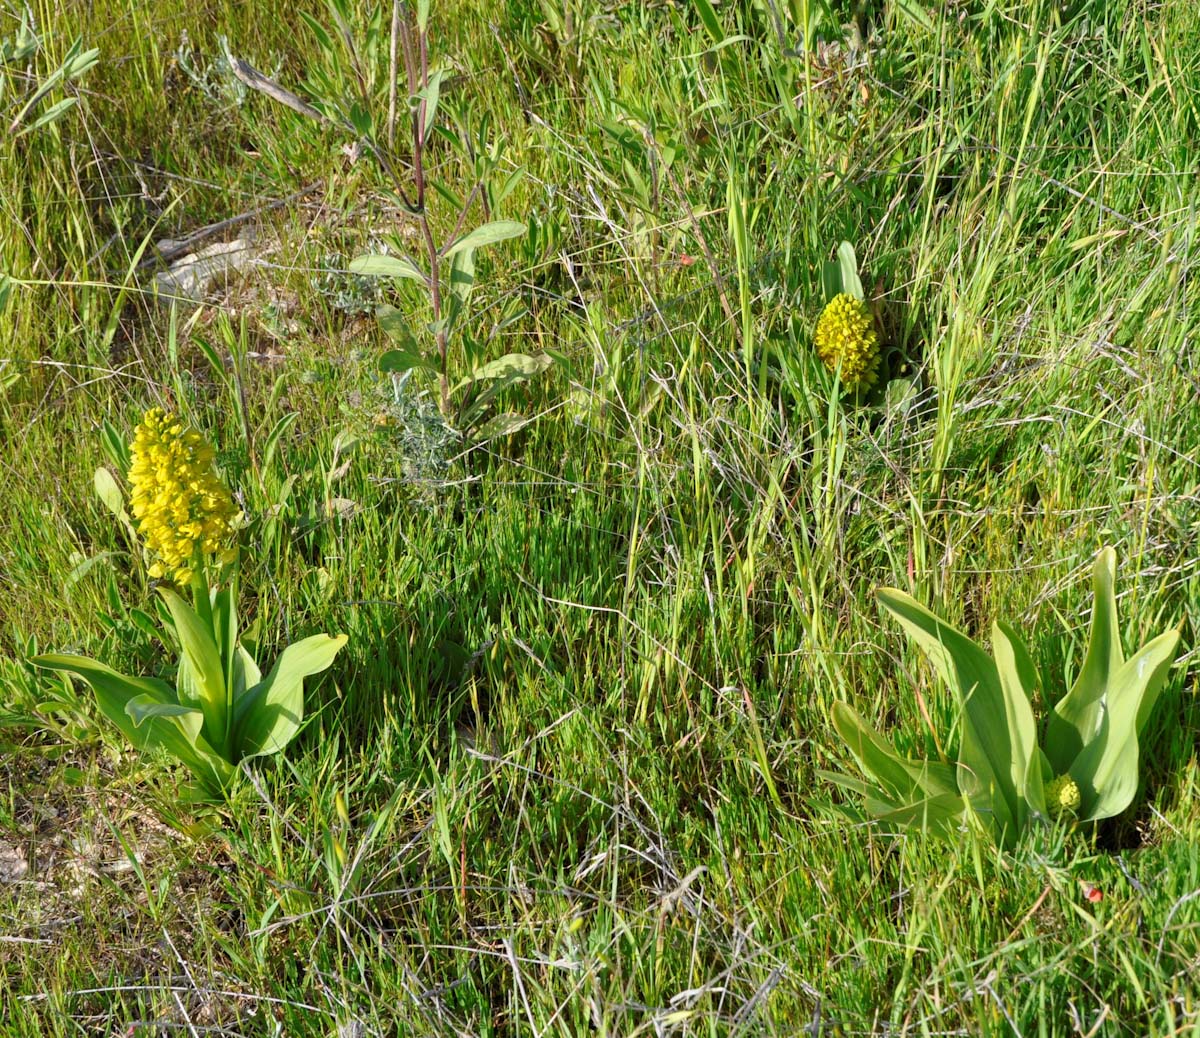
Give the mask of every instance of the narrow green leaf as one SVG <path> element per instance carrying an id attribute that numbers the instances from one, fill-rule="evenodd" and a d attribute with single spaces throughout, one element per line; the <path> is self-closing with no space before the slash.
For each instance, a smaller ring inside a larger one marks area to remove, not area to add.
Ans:
<path id="1" fill-rule="evenodd" d="M 78 104 L 78 98 L 70 97 L 59 101 L 42 111 L 38 117 L 30 123 L 24 126 L 13 135 L 14 139 L 56 121 Z"/>
<path id="2" fill-rule="evenodd" d="M 461 195 L 456 192 L 438 178 L 430 178 L 428 184 L 447 204 L 449 208 L 455 211 L 462 211 L 465 207 L 465 201 Z"/>
<path id="3" fill-rule="evenodd" d="M 459 238 L 445 249 L 444 256 L 449 257 L 464 249 L 475 249 L 527 234 L 527 224 L 516 221 L 495 221 L 480 226 Z"/>
<path id="4" fill-rule="evenodd" d="M 898 589 L 882 589 L 876 593 L 881 604 L 916 641 L 959 701 L 963 714 L 959 753 L 958 788 L 968 797 L 975 812 L 994 826 L 994 833 L 1014 832 L 1018 812 L 1016 786 L 1013 777 L 1013 747 L 1006 723 L 1006 700 L 995 663 L 977 644 Z"/>
<path id="5" fill-rule="evenodd" d="M 33 92 L 26 100 L 22 108 L 10 123 L 10 133 L 13 128 L 22 124 L 30 112 L 34 110 L 41 100 L 51 92 L 64 77 L 67 67 L 63 65 L 44 77 Z M 20 136 L 24 131 L 20 131 L 14 136 Z M 73 47 L 79 45 L 78 39 Z"/>
<path id="6" fill-rule="evenodd" d="M 93 48 L 86 51 L 81 51 L 82 41 L 78 40 L 73 47 L 64 64 L 65 78 L 69 80 L 77 78 L 87 72 L 98 63 L 100 55 L 99 49 Z"/>
<path id="7" fill-rule="evenodd" d="M 218 348 L 206 339 L 197 336 L 194 340 L 195 344 L 208 362 L 216 378 L 221 382 L 228 384 L 225 360 Z"/>
<path id="8" fill-rule="evenodd" d="M 493 191 L 492 197 L 493 207 L 499 207 L 520 182 L 525 178 L 525 170 L 518 168 L 508 175 L 500 186 Z"/>
<path id="9" fill-rule="evenodd" d="M 279 444 L 283 436 L 299 416 L 300 411 L 292 411 L 285 414 L 276 422 L 266 440 L 263 455 L 262 469 L 267 472 L 270 468 Z"/>
<path id="10" fill-rule="evenodd" d="M 349 121 L 358 136 L 368 141 L 374 141 L 374 117 L 372 111 L 364 103 L 355 101 L 350 107 L 348 114 Z"/>
<path id="11" fill-rule="evenodd" d="M 142 610 L 136 608 L 132 608 L 127 611 L 133 625 L 153 639 L 159 641 L 163 641 L 163 634 L 149 614 Z"/>
<path id="12" fill-rule="evenodd" d="M 935 26 L 933 19 L 923 5 L 916 0 L 894 0 L 894 8 L 903 18 L 920 27 L 927 30 L 933 30 Z"/>
<path id="13" fill-rule="evenodd" d="M 344 634 L 334 637 L 320 633 L 285 648 L 267 677 L 247 692 L 235 708 L 235 741 L 239 758 L 273 753 L 283 749 L 296 733 L 303 718 L 303 678 L 328 668 L 347 638 Z"/>
<path id="14" fill-rule="evenodd" d="M 107 552 L 102 552 L 90 557 L 86 557 L 74 551 L 70 558 L 74 565 L 65 578 L 66 586 L 73 586 L 77 583 L 100 562 L 111 559 L 117 553 Z"/>
<path id="15" fill-rule="evenodd" d="M 714 54 L 736 44 L 746 42 L 752 42 L 754 37 L 743 34 L 728 35 L 719 43 L 709 49 L 709 54 Z"/>
<path id="16" fill-rule="evenodd" d="M 420 133 L 423 142 L 428 139 L 429 133 L 435 122 L 437 110 L 440 98 L 440 86 L 447 73 L 442 69 L 438 69 L 431 74 L 426 88 L 418 93 L 418 98 L 426 103 Z"/>
<path id="17" fill-rule="evenodd" d="M 119 473 L 128 472 L 131 464 L 131 457 L 130 448 L 123 435 L 113 424 L 106 419 L 103 423 L 101 435 L 101 442 L 106 454 Z"/>
<path id="18" fill-rule="evenodd" d="M 724 40 L 725 34 L 712 3 L 708 0 L 693 0 L 693 5 L 697 12 L 704 28 L 715 44 L 721 44 Z"/>
<path id="19" fill-rule="evenodd" d="M 307 12 L 298 11 L 299 16 L 306 24 L 315 37 L 320 48 L 331 57 L 335 54 L 335 48 L 331 37 L 323 26 Z"/>
<path id="20" fill-rule="evenodd" d="M 815 774 L 817 779 L 829 783 L 863 798 L 872 797 L 879 798 L 883 796 L 882 791 L 861 779 L 836 772 L 817 770 Z"/>
<path id="21" fill-rule="evenodd" d="M 1104 696 L 1111 676 L 1121 667 L 1123 660 L 1114 589 L 1116 560 L 1115 551 L 1107 546 L 1097 556 L 1093 570 L 1093 605 L 1088 648 L 1079 674 L 1071 689 L 1058 703 L 1049 717 L 1044 745 L 1047 756 L 1056 774 L 1065 774 L 1079 753 L 1097 736 L 1104 719 Z"/>

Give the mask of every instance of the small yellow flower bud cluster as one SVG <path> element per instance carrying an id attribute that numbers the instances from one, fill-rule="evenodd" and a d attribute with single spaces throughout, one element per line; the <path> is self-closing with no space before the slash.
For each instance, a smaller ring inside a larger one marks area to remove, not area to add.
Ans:
<path id="1" fill-rule="evenodd" d="M 1063 774 L 1044 786 L 1044 797 L 1048 811 L 1052 818 L 1059 819 L 1066 815 L 1074 816 L 1081 803 L 1080 791 L 1076 783 L 1069 774 Z"/>
<path id="2" fill-rule="evenodd" d="M 220 555 L 223 562 L 232 560 L 231 540 L 238 516 L 229 492 L 217 477 L 212 449 L 199 433 L 157 408 L 147 412 L 135 434 L 129 478 L 132 488 L 132 511 L 147 547 L 156 558 L 149 571 L 152 578 L 167 577 L 182 585 L 191 582 L 194 567 L 206 555 Z"/>
<path id="3" fill-rule="evenodd" d="M 841 293 L 834 297 L 826 306 L 817 323 L 814 339 L 818 354 L 829 369 L 834 372 L 840 367 L 842 384 L 849 390 L 869 388 L 878 378 L 878 342 L 871 317 L 863 303 L 849 294 Z"/>

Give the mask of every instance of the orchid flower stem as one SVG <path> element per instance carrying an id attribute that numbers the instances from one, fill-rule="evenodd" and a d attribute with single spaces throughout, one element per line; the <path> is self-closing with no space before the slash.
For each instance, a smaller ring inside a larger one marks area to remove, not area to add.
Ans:
<path id="1" fill-rule="evenodd" d="M 203 558 L 199 544 L 194 550 L 191 566 L 192 573 L 191 584 L 193 599 L 193 606 L 200 617 L 208 626 L 210 631 L 213 630 L 213 620 L 212 605 Z"/>

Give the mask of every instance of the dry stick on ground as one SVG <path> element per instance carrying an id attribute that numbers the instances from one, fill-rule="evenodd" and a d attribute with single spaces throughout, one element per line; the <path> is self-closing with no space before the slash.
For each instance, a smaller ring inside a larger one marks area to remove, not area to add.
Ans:
<path id="1" fill-rule="evenodd" d="M 142 268 L 162 262 L 169 262 L 189 252 L 201 241 L 262 214 L 284 207 L 315 192 L 324 185 L 324 180 L 317 180 L 286 197 L 273 200 L 234 216 L 200 228 L 178 241 L 168 248 L 158 250 L 156 254 L 146 257 L 139 262 L 138 267 Z"/>
<path id="2" fill-rule="evenodd" d="M 230 56 L 230 65 L 235 75 L 243 84 L 252 89 L 263 93 L 300 114 L 319 120 L 326 120 L 325 116 L 297 95 L 261 73 L 246 61 Z"/>

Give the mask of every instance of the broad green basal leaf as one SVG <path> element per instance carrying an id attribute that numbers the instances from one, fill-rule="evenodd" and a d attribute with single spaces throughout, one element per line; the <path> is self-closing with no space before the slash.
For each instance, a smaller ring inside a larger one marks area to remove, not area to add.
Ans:
<path id="1" fill-rule="evenodd" d="M 1039 684 L 1037 669 L 1026 646 L 1014 629 L 1006 623 L 998 622 L 993 626 L 993 654 L 1004 698 L 1005 722 L 1009 734 L 1011 750 L 1010 776 L 1017 793 L 1017 820 L 1019 829 L 1025 824 L 1026 786 L 1029 781 L 1040 783 L 1040 767 L 1038 763 L 1037 729 L 1031 703 L 1033 695 Z"/>
<path id="2" fill-rule="evenodd" d="M 876 781 L 888 798 L 900 802 L 909 802 L 929 794 L 944 794 L 958 796 L 953 768 L 940 762 L 914 761 L 905 759 L 846 703 L 838 702 L 831 707 L 831 719 L 836 729 L 864 773 Z"/>
<path id="3" fill-rule="evenodd" d="M 259 683 L 262 679 L 261 671 L 253 657 L 243 645 L 239 643 L 234 661 L 233 679 L 233 694 L 232 698 L 235 705 L 235 717 L 237 710 L 237 705 L 247 692 Z"/>
<path id="4" fill-rule="evenodd" d="M 144 693 L 130 699 L 126 704 L 125 711 L 136 727 L 153 718 L 167 718 L 175 720 L 185 735 L 193 744 L 200 735 L 203 718 L 201 711 L 195 708 L 184 706 L 176 702 L 165 702 L 150 694 Z"/>
<path id="5" fill-rule="evenodd" d="M 876 594 L 882 606 L 893 615 L 922 649 L 959 700 L 963 713 L 959 754 L 958 789 L 969 797 L 975 813 L 994 826 L 995 833 L 1014 832 L 1018 811 L 1015 774 L 1024 777 L 1027 761 L 1022 761 L 1019 772 L 1014 768 L 1015 748 L 1006 725 L 1007 703 L 995 663 L 978 645 L 898 589 L 882 589 Z"/>
<path id="6" fill-rule="evenodd" d="M 149 705 L 179 706 L 174 691 L 165 682 L 155 679 L 129 677 L 93 660 L 69 654 L 46 654 L 30 659 L 37 666 L 76 673 L 91 686 L 102 714 L 121 731 L 137 749 L 145 752 L 164 748 L 178 759 L 206 786 L 215 790 L 227 785 L 233 774 L 233 768 L 218 756 L 198 732 L 193 739 L 188 730 L 197 732 L 191 719 L 185 727 L 183 716 L 155 716 Z M 127 709 L 134 700 L 140 704 L 133 711 L 142 715 L 141 722 L 136 722 Z"/>
<path id="7" fill-rule="evenodd" d="M 303 718 L 303 681 L 305 677 L 322 671 L 329 667 L 337 653 L 347 640 L 345 634 L 334 637 L 320 633 L 285 648 L 268 675 L 245 695 L 235 707 L 235 742 L 240 758 L 276 752 L 284 748 L 297 732 Z"/>
<path id="8" fill-rule="evenodd" d="M 216 745 L 224 742 L 227 726 L 226 677 L 219 650 L 208 625 L 204 623 L 194 609 L 178 595 L 166 588 L 160 588 L 160 593 L 170 612 L 186 663 L 186 672 L 180 676 L 179 684 L 194 692 L 198 700 L 196 704 L 204 713 L 206 737 Z"/>
<path id="9" fill-rule="evenodd" d="M 1087 652 L 1079 674 L 1073 686 L 1055 707 L 1048 720 L 1045 742 L 1046 755 L 1057 774 L 1065 773 L 1083 748 L 1096 737 L 1103 722 L 1104 712 L 1103 700 L 1110 678 L 1123 663 L 1114 589 L 1116 560 L 1115 551 L 1107 546 L 1098 555 L 1093 568 L 1093 607 Z"/>
<path id="10" fill-rule="evenodd" d="M 938 794 L 896 806 L 868 798 L 865 803 L 866 813 L 886 831 L 894 832 L 915 828 L 947 838 L 966 824 L 967 817 L 966 804 L 959 794 Z"/>
<path id="11" fill-rule="evenodd" d="M 1127 808 L 1137 791 L 1139 754 L 1138 741 L 1138 722 L 1145 719 L 1155 702 L 1173 662 L 1179 638 L 1179 631 L 1169 631 L 1150 642 L 1109 678 L 1104 710 L 1099 731 L 1071 764 L 1069 771 L 1079 788 L 1081 800 L 1079 814 L 1082 821 L 1114 816 Z"/>

